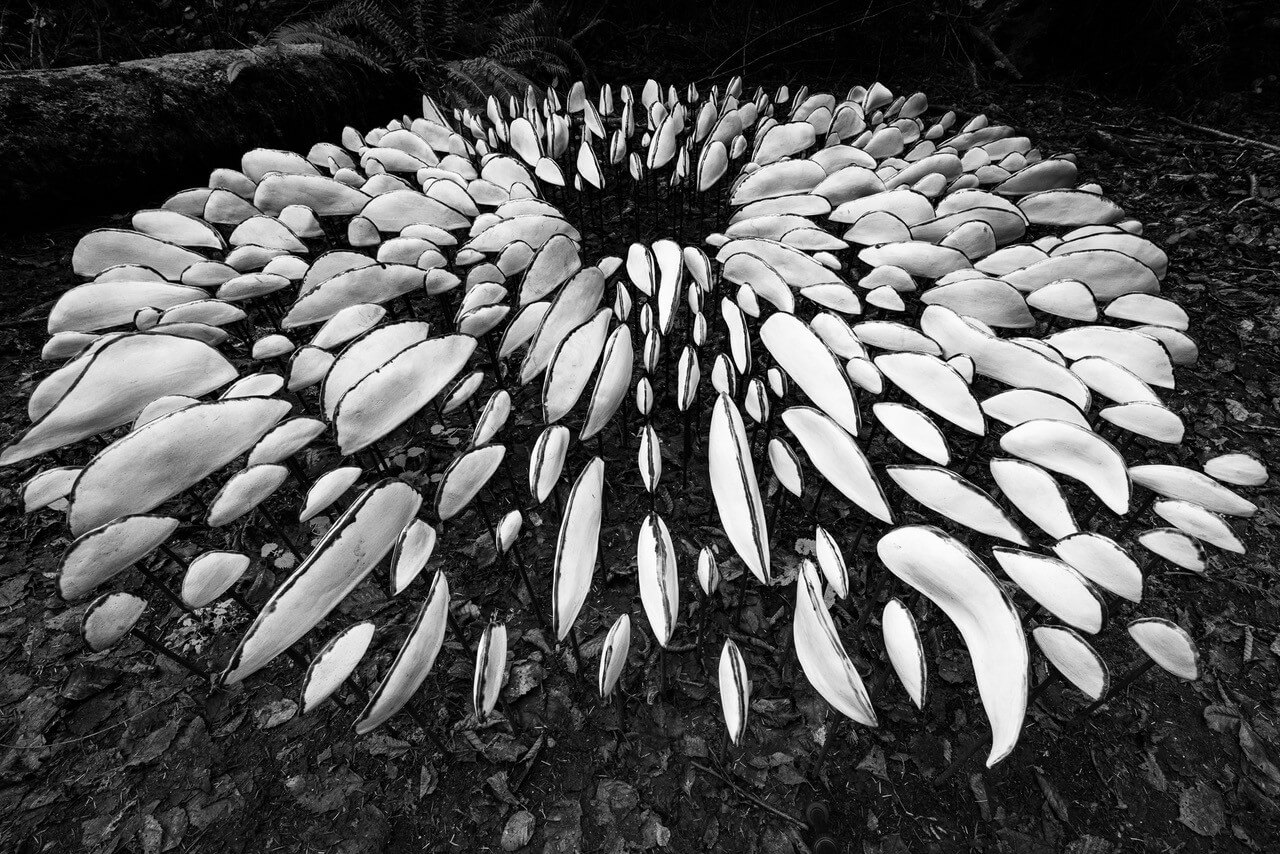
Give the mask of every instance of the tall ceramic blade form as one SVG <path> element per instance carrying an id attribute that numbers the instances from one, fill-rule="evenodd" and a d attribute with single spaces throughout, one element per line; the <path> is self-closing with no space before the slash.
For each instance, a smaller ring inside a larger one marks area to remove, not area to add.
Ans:
<path id="1" fill-rule="evenodd" d="M 587 464 L 569 493 L 557 540 L 553 580 L 552 622 L 558 640 L 564 640 L 568 635 L 590 591 L 599 545 L 604 479 L 604 461 L 597 456 Z"/>
<path id="2" fill-rule="evenodd" d="M 1029 653 L 1019 617 L 1013 605 L 984 564 L 963 545 L 937 528 L 905 525 L 888 533 L 876 544 L 879 557 L 892 573 L 930 599 L 956 624 L 970 652 L 980 695 L 992 728 L 993 742 L 987 761 L 988 768 L 1005 758 L 1014 748 L 1023 723 L 1028 695 Z"/>
<path id="3" fill-rule="evenodd" d="M 723 530 L 740 557 L 758 580 L 767 584 L 770 573 L 769 540 L 759 487 L 741 415 L 730 397 L 722 392 L 714 404 L 708 443 L 709 471 L 712 489 Z"/>

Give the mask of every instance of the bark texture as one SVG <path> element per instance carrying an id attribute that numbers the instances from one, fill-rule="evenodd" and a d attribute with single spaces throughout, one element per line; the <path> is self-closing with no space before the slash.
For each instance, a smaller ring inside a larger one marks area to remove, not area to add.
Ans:
<path id="1" fill-rule="evenodd" d="M 241 154 L 252 147 L 280 147 L 304 152 L 317 140 L 337 141 L 344 124 L 366 129 L 412 109 L 417 96 L 408 82 L 332 61 L 310 45 L 263 52 L 230 83 L 225 69 L 248 50 L 211 50 L 167 55 L 143 60 L 42 71 L 0 73 L 0 187 L 4 188 L 1 218 L 17 228 L 45 219 L 64 220 L 84 214 L 156 205 L 177 189 L 206 184 L 209 172 L 220 165 L 238 168 Z"/>

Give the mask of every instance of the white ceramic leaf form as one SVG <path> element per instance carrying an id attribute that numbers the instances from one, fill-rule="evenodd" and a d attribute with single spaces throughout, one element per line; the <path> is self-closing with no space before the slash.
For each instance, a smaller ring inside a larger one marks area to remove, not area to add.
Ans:
<path id="1" fill-rule="evenodd" d="M 544 370 L 561 342 L 572 331 L 596 314 L 604 291 L 605 277 L 597 267 L 587 267 L 578 271 L 558 293 L 541 325 L 531 340 L 520 373 L 520 383 L 528 383 Z"/>
<path id="2" fill-rule="evenodd" d="M 1056 472 L 1078 480 L 1085 484 L 1117 515 L 1129 513 L 1131 485 L 1123 457 L 1111 443 L 1089 430 L 1068 422 L 1051 419 L 1033 419 L 1017 425 L 999 439 L 1002 450 Z"/>
<path id="3" fill-rule="evenodd" d="M 1221 482 L 1244 487 L 1255 487 L 1265 484 L 1269 475 L 1266 467 L 1256 457 L 1241 453 L 1229 453 L 1212 458 L 1205 463 L 1203 471 Z"/>
<path id="4" fill-rule="evenodd" d="M 1016 609 L 983 563 L 960 543 L 935 527 L 905 526 L 887 533 L 877 544 L 878 555 L 890 571 L 938 605 L 959 629 L 972 659 L 980 696 L 992 728 L 993 744 L 986 763 L 989 768 L 1007 756 L 1015 746 L 1025 716 L 1028 693 L 1029 652 Z"/>
<path id="5" fill-rule="evenodd" d="M 560 421 L 575 406 L 591 377 L 600 358 L 613 314 L 610 308 L 603 308 L 567 335 L 558 345 L 547 366 L 542 393 L 544 422 L 550 424 Z"/>
<path id="6" fill-rule="evenodd" d="M 1019 512 L 1056 540 L 1075 533 L 1079 530 L 1064 493 L 1055 479 L 1046 471 L 1033 463 L 1006 457 L 995 457 L 990 460 L 989 466 L 994 479 L 1001 492 Z"/>
<path id="7" fill-rule="evenodd" d="M 1190 501 L 1216 513 L 1249 518 L 1257 511 L 1256 505 L 1202 473 L 1181 466 L 1164 464 L 1145 464 L 1131 467 L 1128 472 L 1134 483 L 1144 487 L 1163 497 Z"/>
<path id="8" fill-rule="evenodd" d="M 817 526 L 815 534 L 815 556 L 819 567 L 828 584 L 832 587 L 838 597 L 847 598 L 849 594 L 849 576 L 847 566 L 839 546 L 832 535 L 823 527 Z"/>
<path id="9" fill-rule="evenodd" d="M 892 465 L 886 467 L 886 471 L 896 484 L 918 502 L 960 524 L 988 535 L 1020 545 L 1029 546 L 1030 542 L 1024 533 L 1001 507 L 986 492 L 958 474 L 942 467 L 925 465 L 912 466 Z"/>
<path id="10" fill-rule="evenodd" d="M 81 598 L 146 556 L 168 540 L 177 529 L 180 520 L 164 516 L 144 515 L 133 515 L 111 521 L 76 538 L 67 548 L 59 567 L 58 578 L 59 590 L 64 599 L 71 601 Z"/>
<path id="11" fill-rule="evenodd" d="M 263 667 L 303 636 L 345 598 L 393 548 L 397 536 L 416 514 L 423 500 L 416 490 L 402 481 L 387 479 L 367 488 L 339 518 L 295 571 L 275 590 L 244 635 L 219 679 L 226 684 L 235 684 Z"/>
<path id="12" fill-rule="evenodd" d="M 82 284 L 63 293 L 50 311 L 47 326 L 49 334 L 64 332 L 96 332 L 132 322 L 138 310 L 149 308 L 163 310 L 186 303 L 207 298 L 207 292 L 199 288 L 159 281 L 111 281 Z"/>
<path id="13" fill-rule="evenodd" d="M 804 488 L 803 470 L 793 449 L 782 439 L 775 437 L 769 441 L 768 451 L 771 467 L 775 476 L 783 487 L 797 497 L 802 496 Z"/>
<path id="14" fill-rule="evenodd" d="M 65 507 L 68 496 L 80 471 L 80 467 L 56 467 L 39 472 L 23 484 L 23 513 L 30 513 L 49 507 Z"/>
<path id="15" fill-rule="evenodd" d="M 594 456 L 576 480 L 566 501 L 557 542 L 553 576 L 552 624 L 558 640 L 563 641 L 571 630 L 590 590 L 599 544 L 604 477 L 604 460 Z"/>
<path id="16" fill-rule="evenodd" d="M 478 646 L 473 685 L 473 706 L 478 719 L 483 723 L 495 708 L 504 679 L 507 655 L 507 631 L 505 623 L 490 622 L 483 632 Z"/>
<path id="17" fill-rule="evenodd" d="M 912 701 L 917 707 L 922 709 L 927 699 L 928 675 L 924 650 L 914 615 L 899 599 L 895 598 L 887 602 L 882 613 L 881 628 L 889 660 Z"/>
<path id="18" fill-rule="evenodd" d="M 782 413 L 783 422 L 796 437 L 818 471 L 843 495 L 875 518 L 891 524 L 894 519 L 883 489 L 857 441 L 824 413 L 809 407 L 792 407 Z"/>
<path id="19" fill-rule="evenodd" d="M 294 417 L 282 422 L 258 442 L 251 451 L 246 466 L 279 463 L 290 457 L 309 444 L 326 429 L 325 423 L 317 419 L 302 417 Z"/>
<path id="20" fill-rule="evenodd" d="M 1069 535 L 1054 543 L 1053 550 L 1057 556 L 1095 584 L 1116 595 L 1133 602 L 1141 601 L 1143 590 L 1143 575 L 1137 564 L 1124 548 L 1113 540 L 1098 533 L 1085 531 Z"/>
<path id="21" fill-rule="evenodd" d="M 1198 651 L 1194 641 L 1184 629 L 1169 620 L 1161 618 L 1143 618 L 1132 621 L 1127 628 L 1130 635 L 1140 648 L 1163 669 L 1183 680 L 1192 681 L 1199 678 L 1200 672 Z"/>
<path id="22" fill-rule="evenodd" d="M 736 643 L 731 639 L 726 639 L 719 661 L 718 677 L 722 711 L 730 739 L 734 745 L 738 745 L 745 734 L 750 706 L 751 687 L 744 659 Z"/>
<path id="23" fill-rule="evenodd" d="M 331 638 L 312 660 L 304 676 L 301 697 L 300 711 L 304 714 L 314 709 L 330 697 L 355 670 L 372 640 L 375 628 L 373 622 L 362 622 L 351 626 Z"/>
<path id="24" fill-rule="evenodd" d="M 708 440 L 709 476 L 722 528 L 730 542 L 746 565 L 761 583 L 767 583 L 770 576 L 769 538 L 758 483 L 742 418 L 735 404 L 728 395 L 721 393 L 714 404 Z"/>
<path id="25" fill-rule="evenodd" d="M 822 697 L 840 713 L 865 726 L 877 726 L 877 719 L 861 678 L 843 646 L 824 602 L 818 570 L 810 560 L 803 559 L 797 581 L 797 599 L 794 614 L 793 632 L 797 657 L 809 681 Z"/>
<path id="26" fill-rule="evenodd" d="M 605 638 L 601 651 L 598 680 L 598 689 L 601 699 L 606 699 L 613 694 L 626 663 L 631 637 L 631 622 L 628 614 L 621 614 L 611 627 Z"/>
<path id="27" fill-rule="evenodd" d="M 471 450 L 458 456 L 445 470 L 439 482 L 435 503 L 438 518 L 443 522 L 451 519 L 466 508 L 490 480 L 501 464 L 506 454 L 505 445 L 489 445 Z"/>
<path id="28" fill-rule="evenodd" d="M 357 734 L 364 734 L 373 730 L 398 712 L 413 695 L 429 673 L 442 646 L 448 618 L 450 598 L 449 585 L 443 572 L 436 572 L 430 590 L 400 650 L 356 722 L 355 727 Z"/>
<path id="29" fill-rule="evenodd" d="M 184 574 L 181 589 L 181 598 L 188 607 L 198 610 L 218 599 L 241 578 L 250 565 L 250 558 L 246 555 L 230 551 L 207 551 L 190 562 Z"/>
<path id="30" fill-rule="evenodd" d="M 645 424 L 641 430 L 639 439 L 637 465 L 643 482 L 647 491 L 653 493 L 656 489 L 662 473 L 661 442 L 656 431 L 650 424 Z"/>
<path id="31" fill-rule="evenodd" d="M 356 382 L 338 401 L 333 415 L 339 448 L 344 455 L 350 455 L 369 446 L 401 425 L 434 399 L 464 367 L 476 348 L 477 342 L 471 336 L 455 334 L 427 340 L 406 348 Z"/>
<path id="32" fill-rule="evenodd" d="M 306 522 L 327 508 L 359 479 L 363 471 L 360 466 L 348 466 L 333 469 L 320 476 L 307 491 L 303 509 L 299 516 L 299 522 Z"/>
<path id="33" fill-rule="evenodd" d="M 254 397 L 204 403 L 187 407 L 156 419 L 121 438 L 99 453 L 79 474 L 72 494 L 68 520 L 73 534 L 77 535 L 121 516 L 148 511 L 206 477 L 252 447 L 286 415 L 292 405 L 286 401 Z"/>
<path id="34" fill-rule="evenodd" d="M 777 312 L 760 325 L 759 338 L 777 363 L 806 395 L 833 420 L 855 437 L 859 429 L 859 410 L 839 361 L 807 324 L 792 315 Z"/>
<path id="35" fill-rule="evenodd" d="M 991 551 L 1003 571 L 1027 594 L 1050 613 L 1074 628 L 1093 634 L 1100 630 L 1106 615 L 1104 603 L 1080 573 L 1063 561 L 1024 550 L 996 547 Z"/>
<path id="36" fill-rule="evenodd" d="M 601 364 L 588 406 L 586 423 L 579 437 L 585 441 L 603 430 L 624 400 L 629 389 L 634 363 L 634 356 L 630 327 L 623 324 L 614 329 L 605 344 Z"/>
<path id="37" fill-rule="evenodd" d="M 120 642 L 132 629 L 146 608 L 147 602 L 138 596 L 123 592 L 112 592 L 95 599 L 86 609 L 83 620 L 82 633 L 88 647 L 96 652 L 111 648 Z"/>
<path id="38" fill-rule="evenodd" d="M 721 581 L 721 577 L 715 556 L 710 547 L 703 547 L 699 553 L 696 570 L 697 579 L 700 587 L 706 596 L 712 596 L 718 589 Z"/>
<path id="39" fill-rule="evenodd" d="M 391 579 L 391 596 L 397 595 L 409 586 L 423 570 L 431 557 L 437 541 L 437 535 L 434 528 L 421 519 L 414 519 L 408 523 L 398 536 L 392 554 L 390 575 Z"/>
<path id="40" fill-rule="evenodd" d="M 74 360 L 46 379 L 33 395 L 28 410 L 35 423 L 0 453 L 0 466 L 13 464 L 132 421 L 149 402 L 166 395 L 201 396 L 235 379 L 236 371 L 217 350 L 199 341 L 167 334 L 137 333 L 99 340 Z M 37 406 L 37 395 L 49 403 Z"/>
<path id="41" fill-rule="evenodd" d="M 233 475 L 220 489 L 209 505 L 206 524 L 213 529 L 228 524 L 254 509 L 278 489 L 290 474 L 286 466 L 275 464 L 259 464 L 249 466 Z"/>
<path id="42" fill-rule="evenodd" d="M 679 613 L 679 583 L 675 550 L 666 523 L 655 513 L 649 513 L 642 523 L 637 541 L 637 573 L 642 604 L 656 641 L 664 648 L 669 644 L 677 624 Z"/>
<path id="43" fill-rule="evenodd" d="M 906 404 L 893 402 L 878 402 L 872 408 L 874 416 L 892 435 L 909 448 L 929 460 L 943 466 L 948 465 L 951 459 L 945 437 L 931 418 L 916 408 Z"/>
<path id="44" fill-rule="evenodd" d="M 963 377 L 945 362 L 935 356 L 922 353 L 900 352 L 880 355 L 874 359 L 875 366 L 896 385 L 927 409 L 968 432 L 978 436 L 985 435 L 985 421 L 983 413 Z"/>
<path id="45" fill-rule="evenodd" d="M 1088 642 L 1071 628 L 1058 626 L 1036 626 L 1031 633 L 1038 648 L 1048 661 L 1072 684 L 1091 700 L 1096 701 L 1106 694 L 1110 683 L 1110 674 L 1106 663 Z"/>
<path id="46" fill-rule="evenodd" d="M 1180 568 L 1200 574 L 1205 573 L 1207 566 L 1207 560 L 1204 548 L 1198 540 L 1186 533 L 1174 528 L 1157 528 L 1140 533 L 1136 539 L 1146 549 Z"/>
<path id="47" fill-rule="evenodd" d="M 1152 509 L 1155 514 L 1178 529 L 1202 541 L 1227 551 L 1243 555 L 1246 549 L 1222 517 L 1192 502 L 1173 499 L 1155 501 Z"/>

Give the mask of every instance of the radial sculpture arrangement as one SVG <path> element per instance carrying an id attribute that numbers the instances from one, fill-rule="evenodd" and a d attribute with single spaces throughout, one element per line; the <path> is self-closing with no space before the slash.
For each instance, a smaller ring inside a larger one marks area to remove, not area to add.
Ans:
<path id="1" fill-rule="evenodd" d="M 375 621 L 344 625 L 334 609 L 362 583 L 388 589 L 410 631 L 379 669 L 355 728 L 366 733 L 406 708 L 452 633 L 476 655 L 473 702 L 481 721 L 496 708 L 507 659 L 507 625 L 495 616 L 470 640 L 450 608 L 450 582 L 469 567 L 428 565 L 439 538 L 472 541 L 487 527 L 503 569 L 523 583 L 527 614 L 578 652 L 575 624 L 601 576 L 601 520 L 638 506 L 635 518 L 607 519 L 634 532 L 635 578 L 644 617 L 619 614 L 599 649 L 599 694 L 616 692 L 636 632 L 663 650 L 683 628 L 695 577 L 707 610 L 725 576 L 738 586 L 775 585 L 789 603 L 794 653 L 810 683 L 842 715 L 875 727 L 875 703 L 845 646 L 851 641 L 923 707 L 930 677 L 918 619 L 946 615 L 967 648 L 991 732 L 990 765 L 1010 754 L 1023 725 L 1036 656 L 1092 701 L 1106 697 L 1111 677 L 1088 637 L 1111 630 L 1164 670 L 1189 681 L 1200 673 L 1194 638 L 1164 615 L 1143 612 L 1144 577 L 1171 565 L 1203 575 L 1212 550 L 1244 551 L 1225 517 L 1249 517 L 1256 508 L 1240 491 L 1267 479 L 1261 463 L 1237 453 L 1191 468 L 1181 419 L 1159 397 L 1198 356 L 1184 309 L 1160 294 L 1168 258 L 1097 184 L 1081 183 L 1073 155 L 1046 156 L 1012 128 L 929 109 L 924 94 L 896 97 L 880 83 L 838 95 L 744 89 L 736 78 L 722 89 L 574 87 L 447 113 L 424 97 L 423 113 L 299 153 L 259 149 L 119 228 L 88 233 L 74 251 L 75 286 L 52 309 L 44 358 L 60 363 L 30 397 L 31 425 L 2 452 L 0 464 L 30 466 L 26 510 L 63 513 L 72 538 L 57 581 L 67 601 L 86 600 L 84 639 L 97 652 L 132 636 L 201 674 L 208 671 L 140 628 L 233 597 L 253 618 L 217 681 L 237 684 L 287 654 L 308 712 L 345 684 L 381 629 Z M 707 637 L 729 734 L 736 743 L 749 729 L 750 663 L 733 639 Z M 257 556 L 246 544 L 249 528 L 300 552 L 260 607 L 245 598 Z M 775 578 L 779 505 L 814 538 L 797 574 Z M 531 507 L 556 527 L 554 554 L 519 536 Z M 684 512 L 683 489 L 712 494 L 712 517 Z M 310 549 L 298 523 L 333 519 Z M 470 440 L 450 446 L 432 438 L 462 423 Z M 1106 626 L 1109 607 L 1127 611 L 1123 626 Z M 850 600 L 834 619 L 833 596 Z"/>

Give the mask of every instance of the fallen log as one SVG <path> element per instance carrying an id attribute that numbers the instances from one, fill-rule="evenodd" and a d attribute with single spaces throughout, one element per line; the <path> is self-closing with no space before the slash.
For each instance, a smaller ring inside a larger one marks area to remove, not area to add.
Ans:
<path id="1" fill-rule="evenodd" d="M 367 128 L 416 108 L 417 95 L 411 82 L 332 60 L 310 44 L 261 51 L 260 57 L 229 81 L 227 66 L 249 55 L 248 50 L 207 50 L 132 61 L 49 70 L 0 73 L 0 160 L 5 192 L 0 220 L 16 228 L 27 228 L 45 221 L 64 221 L 70 216 L 157 205 L 176 189 L 205 184 L 213 167 L 239 165 L 240 154 L 252 147 L 277 147 L 305 151 L 317 140 L 337 140 L 344 124 Z"/>

